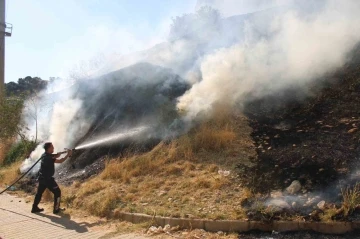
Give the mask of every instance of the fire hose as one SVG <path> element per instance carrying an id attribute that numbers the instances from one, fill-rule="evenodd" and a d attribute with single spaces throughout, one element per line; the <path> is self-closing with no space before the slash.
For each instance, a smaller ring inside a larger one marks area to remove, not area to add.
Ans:
<path id="1" fill-rule="evenodd" d="M 24 173 L 15 181 L 9 186 L 2 191 L 1 190 L 0 195 L 8 190 L 19 181 L 27 174 L 32 170 L 41 159 L 41 158 L 39 159 Z M 58 154 L 63 154 L 69 152 L 67 151 L 63 151 L 61 152 L 56 153 Z M 76 149 L 70 149 L 73 151 Z"/>

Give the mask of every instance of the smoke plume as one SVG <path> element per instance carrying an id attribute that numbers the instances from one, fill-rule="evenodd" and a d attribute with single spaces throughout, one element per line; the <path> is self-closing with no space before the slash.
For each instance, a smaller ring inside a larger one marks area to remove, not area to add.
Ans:
<path id="1" fill-rule="evenodd" d="M 356 27 L 360 22 L 360 3 L 356 1 L 327 1 L 324 6 L 316 12 L 309 13 L 293 8 L 273 17 L 269 25 L 267 37 L 254 37 L 257 33 L 258 26 L 252 22 L 246 22 L 244 30 L 244 42 L 226 48 L 218 49 L 214 53 L 205 55 L 200 65 L 201 77 L 184 96 L 180 97 L 178 107 L 187 111 L 190 120 L 203 111 L 209 112 L 215 102 L 227 102 L 231 105 L 244 99 L 249 93 L 256 97 L 259 97 L 275 93 L 290 86 L 296 86 L 303 91 L 308 82 L 318 79 L 325 74 L 335 70 L 346 62 L 348 54 L 360 40 L 360 30 Z"/>
<path id="2" fill-rule="evenodd" d="M 298 87 L 299 91 L 306 91 L 307 84 L 335 70 L 345 64 L 349 53 L 360 40 L 360 2 L 356 0 L 341 1 L 329 0 L 312 4 L 302 1 L 282 1 L 280 6 L 265 10 L 268 6 L 256 8 L 262 11 L 236 16 L 220 13 L 208 7 L 199 8 L 197 12 L 174 18 L 168 41 L 157 45 L 150 49 L 125 56 L 101 64 L 101 68 L 70 84 L 66 89 L 42 95 L 41 100 L 50 106 L 48 111 L 39 116 L 39 133 L 41 141 L 53 141 L 58 151 L 65 147 L 72 147 L 84 140 L 98 139 L 100 136 L 135 127 L 151 125 L 154 130 L 143 137 L 166 138 L 174 125 L 178 124 L 180 116 L 176 113 L 177 107 L 185 112 L 184 121 L 190 123 L 200 115 L 211 116 L 213 105 L 219 103 L 233 105 L 243 102 L 247 96 L 260 97 L 276 93 L 288 87 Z M 240 5 L 230 5 L 235 1 L 224 1 L 221 9 L 234 9 Z M 36 160 L 42 151 L 39 147 L 30 157 Z M 34 122 L 30 121 L 28 126 L 32 128 Z M 180 130 L 176 134 L 185 132 Z"/>

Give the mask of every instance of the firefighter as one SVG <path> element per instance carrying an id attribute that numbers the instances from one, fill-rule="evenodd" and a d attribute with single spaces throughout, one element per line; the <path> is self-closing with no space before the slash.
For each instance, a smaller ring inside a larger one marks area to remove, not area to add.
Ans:
<path id="1" fill-rule="evenodd" d="M 62 163 L 72 155 L 72 150 L 68 150 L 66 155 L 63 159 L 58 159 L 62 154 L 53 154 L 54 150 L 54 145 L 50 142 L 48 142 L 43 145 L 45 151 L 41 157 L 41 164 L 38 176 L 38 182 L 39 182 L 37 191 L 32 208 L 31 212 L 34 213 L 42 212 L 44 209 L 38 207 L 39 202 L 40 203 L 42 195 L 46 188 L 50 190 L 54 195 L 54 206 L 53 213 L 56 214 L 66 209 L 60 208 L 61 191 L 53 176 L 55 172 L 55 163 Z"/>

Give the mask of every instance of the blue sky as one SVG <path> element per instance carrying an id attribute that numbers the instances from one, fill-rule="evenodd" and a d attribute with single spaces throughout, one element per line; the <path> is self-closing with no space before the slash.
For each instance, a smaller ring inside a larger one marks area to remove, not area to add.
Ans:
<path id="1" fill-rule="evenodd" d="M 10 82 L 26 76 L 38 76 L 46 80 L 50 77 L 67 77 L 75 66 L 82 62 L 86 62 L 102 54 L 125 54 L 147 48 L 166 39 L 172 17 L 195 11 L 196 0 L 61 0 L 6 0 L 6 21 L 14 25 L 13 36 L 6 39 L 6 52 L 5 81 Z"/>

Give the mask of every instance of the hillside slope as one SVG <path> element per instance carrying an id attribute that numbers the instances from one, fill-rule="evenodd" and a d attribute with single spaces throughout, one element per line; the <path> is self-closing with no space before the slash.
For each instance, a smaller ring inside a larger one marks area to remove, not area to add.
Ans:
<path id="1" fill-rule="evenodd" d="M 358 161 L 360 154 L 360 106 L 360 63 L 357 50 L 352 61 L 334 73 L 326 77 L 320 82 L 309 87 L 310 94 L 304 95 L 298 92 L 291 91 L 281 97 L 272 96 L 249 103 L 246 109 L 246 113 L 250 120 L 251 126 L 254 130 L 252 136 L 257 145 L 258 159 L 258 168 L 254 169 L 258 177 L 258 185 L 254 185 L 259 191 L 267 191 L 286 187 L 294 180 L 299 180 L 308 189 L 315 190 L 323 189 L 324 186 L 329 186 L 336 180 L 345 178 L 359 166 Z"/>

